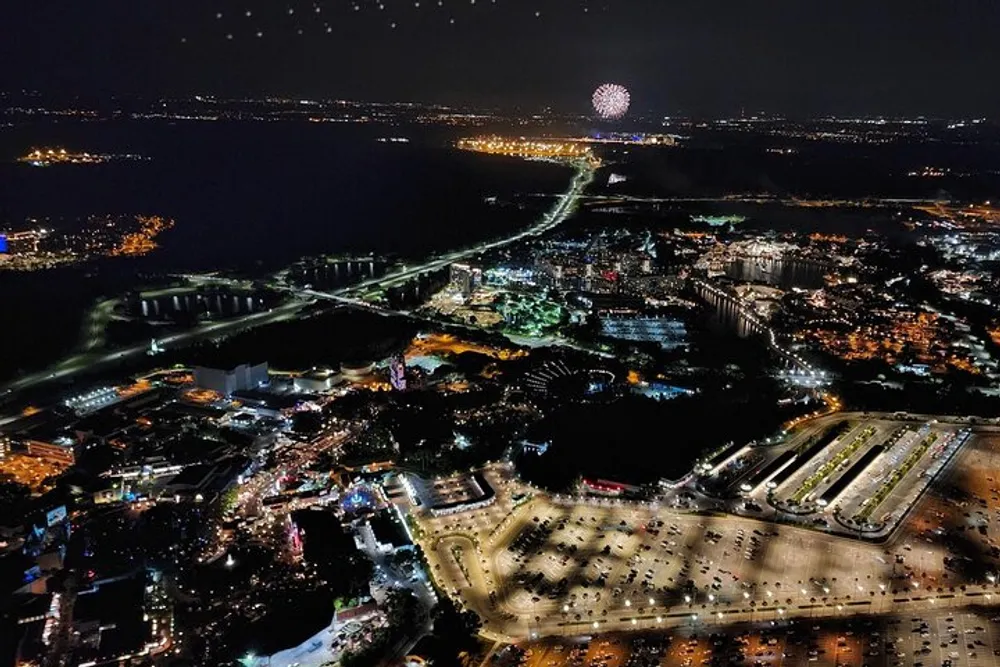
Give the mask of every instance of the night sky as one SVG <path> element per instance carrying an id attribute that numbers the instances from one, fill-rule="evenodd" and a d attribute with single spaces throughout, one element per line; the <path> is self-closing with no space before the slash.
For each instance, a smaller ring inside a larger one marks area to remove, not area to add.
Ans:
<path id="1" fill-rule="evenodd" d="M 994 0 L 851 0 L 828 2 L 803 0 L 380 0 L 331 0 L 6 0 L 0 10 L 0 89 L 31 88 L 45 93 L 275 95 L 390 101 L 399 100 L 587 112 L 590 92 L 602 81 L 616 81 L 630 88 L 635 113 L 719 115 L 757 111 L 803 116 L 828 113 L 997 117 L 1000 107 L 997 67 L 1000 63 L 1000 4 Z"/>

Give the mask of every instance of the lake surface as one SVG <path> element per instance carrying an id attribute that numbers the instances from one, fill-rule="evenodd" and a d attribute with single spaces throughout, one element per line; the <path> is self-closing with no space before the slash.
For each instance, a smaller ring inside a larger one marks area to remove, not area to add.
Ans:
<path id="1" fill-rule="evenodd" d="M 177 225 L 160 237 L 160 249 L 137 259 L 107 259 L 55 270 L 21 274 L 0 272 L 4 327 L 0 327 L 0 375 L 45 365 L 72 347 L 78 337 L 83 313 L 96 299 L 144 284 L 150 275 L 232 268 L 259 274 L 285 266 L 299 257 L 329 253 L 375 253 L 417 257 L 499 236 L 531 223 L 548 200 L 524 195 L 562 193 L 569 181 L 571 170 L 548 164 L 456 151 L 447 137 L 414 128 L 298 122 L 172 122 L 160 121 L 55 122 L 47 120 L 9 129 L 0 135 L 0 229 L 21 227 L 26 219 L 60 218 L 70 221 L 94 214 L 156 214 L 174 219 Z M 37 168 L 14 162 L 33 147 L 57 147 L 94 153 L 143 155 L 149 160 Z M 380 136 L 407 136 L 410 143 L 379 143 Z"/>
<path id="2" fill-rule="evenodd" d="M 785 289 L 797 288 L 810 289 L 818 289 L 824 286 L 824 276 L 833 268 L 820 263 L 806 260 L 763 257 L 736 258 L 727 267 L 726 272 L 729 277 L 742 282 L 761 283 Z"/>

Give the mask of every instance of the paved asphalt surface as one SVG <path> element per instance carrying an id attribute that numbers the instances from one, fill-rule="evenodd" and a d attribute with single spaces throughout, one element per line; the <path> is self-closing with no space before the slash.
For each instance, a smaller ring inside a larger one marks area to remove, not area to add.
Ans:
<path id="1" fill-rule="evenodd" d="M 719 513 L 699 514 L 673 507 L 668 499 L 656 505 L 553 497 L 519 483 L 505 466 L 496 465 L 484 473 L 498 491 L 498 501 L 485 508 L 441 517 L 421 516 L 422 542 L 437 584 L 486 618 L 486 635 L 497 640 L 522 639 L 537 635 L 567 635 L 695 624 L 706 628 L 746 621 L 780 622 L 786 619 L 853 615 L 864 613 L 918 613 L 928 609 L 947 609 L 1000 602 L 995 585 L 983 575 L 946 565 L 945 559 L 969 558 L 995 570 L 998 560 L 987 553 L 993 544 L 987 532 L 1000 517 L 1000 488 L 987 480 L 1000 441 L 988 433 L 973 436 L 939 485 L 920 500 L 903 527 L 883 545 L 814 530 Z M 953 496 L 965 493 L 985 504 L 974 512 Z M 952 491 L 966 484 L 970 491 Z"/>

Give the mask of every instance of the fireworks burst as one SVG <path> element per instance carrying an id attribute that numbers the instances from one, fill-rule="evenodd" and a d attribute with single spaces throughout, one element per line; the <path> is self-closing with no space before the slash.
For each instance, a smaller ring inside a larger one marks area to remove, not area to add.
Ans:
<path id="1" fill-rule="evenodd" d="M 616 120 L 622 118 L 628 110 L 630 102 L 630 95 L 627 89 L 619 84 L 605 83 L 598 87 L 593 94 L 592 101 L 594 109 L 599 117 L 606 120 Z"/>

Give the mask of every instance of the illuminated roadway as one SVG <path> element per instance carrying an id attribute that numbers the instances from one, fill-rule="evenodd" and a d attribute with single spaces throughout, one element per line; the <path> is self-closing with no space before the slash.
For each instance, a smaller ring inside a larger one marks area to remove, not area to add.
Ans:
<path id="1" fill-rule="evenodd" d="M 551 230 L 567 219 L 573 212 L 580 196 L 593 179 L 596 165 L 588 160 L 580 160 L 573 163 L 577 169 L 568 190 L 560 196 L 553 208 L 536 224 L 511 236 L 483 243 L 436 257 L 420 265 L 405 268 L 400 271 L 377 278 L 373 278 L 329 294 L 342 295 L 375 287 L 381 287 L 400 282 L 427 272 L 443 268 L 457 261 L 531 237 L 538 236 Z"/>
<path id="2" fill-rule="evenodd" d="M 430 317 L 415 314 L 407 310 L 393 310 L 370 302 L 353 295 L 365 290 L 390 286 L 416 277 L 422 274 L 444 268 L 455 262 L 531 237 L 536 237 L 551 230 L 569 218 L 586 187 L 592 182 L 596 165 L 588 160 L 574 161 L 577 170 L 567 191 L 560 195 L 554 207 L 543 216 L 535 225 L 504 238 L 485 242 L 430 259 L 418 265 L 407 266 L 397 271 L 332 291 L 323 291 L 289 285 L 279 278 L 271 287 L 298 296 L 316 300 L 323 299 L 362 309 L 385 316 L 400 315 L 429 322 L 479 331 L 477 327 L 450 322 L 440 322 Z M 243 282 L 219 276 L 191 274 L 182 276 L 194 283 L 211 283 L 232 286 L 243 286 Z M 596 352 L 562 339 L 547 337 L 538 340 L 539 344 L 559 345 L 573 347 L 582 351 Z"/>
<path id="3" fill-rule="evenodd" d="M 548 232 L 571 216 L 582 193 L 592 181 L 598 164 L 589 160 L 573 161 L 576 171 L 566 192 L 560 195 L 555 205 L 535 225 L 506 237 L 490 241 L 435 257 L 421 264 L 405 267 L 398 271 L 332 292 L 293 288 L 287 285 L 274 285 L 301 298 L 267 311 L 229 320 L 202 325 L 185 332 L 168 335 L 157 341 L 159 345 L 167 349 L 180 346 L 196 339 L 231 333 L 258 326 L 292 318 L 294 314 L 311 300 L 320 299 L 331 300 L 389 315 L 396 314 L 351 296 L 359 291 L 396 284 L 430 271 L 441 269 L 457 261 Z M 7 397 L 12 394 L 46 382 L 64 380 L 78 374 L 108 364 L 141 357 L 147 353 L 149 346 L 145 342 L 99 354 L 74 354 L 48 369 L 23 376 L 0 388 L 0 397 Z M 194 283 L 210 283 L 236 285 L 242 281 L 208 275 L 184 275 Z M 102 312 L 95 315 L 87 315 L 90 320 L 103 320 L 107 313 Z"/>
<path id="4" fill-rule="evenodd" d="M 583 192 L 592 181 L 597 164 L 587 160 L 573 161 L 576 171 L 566 192 L 560 195 L 554 207 L 550 210 L 535 224 L 510 236 L 482 243 L 432 258 L 420 264 L 404 267 L 397 271 L 329 292 L 294 287 L 286 284 L 278 286 L 289 292 L 316 298 L 324 298 L 380 312 L 392 312 L 350 295 L 366 290 L 385 287 L 404 282 L 425 273 L 444 268 L 455 262 L 532 237 L 536 237 L 553 229 L 566 220 L 574 212 L 575 207 Z M 222 277 L 200 274 L 186 274 L 181 277 L 195 282 L 237 285 L 243 282 Z"/>
<path id="5" fill-rule="evenodd" d="M 420 265 L 405 268 L 399 271 L 330 292 L 296 288 L 285 285 L 281 288 L 296 294 L 312 298 L 332 300 L 387 316 L 400 315 L 434 324 L 478 330 L 476 326 L 450 322 L 441 322 L 431 317 L 418 315 L 406 310 L 391 310 L 353 296 L 357 292 L 377 287 L 384 287 L 411 279 L 424 273 L 444 268 L 455 262 L 531 237 L 536 237 L 553 229 L 571 216 L 583 192 L 593 179 L 596 164 L 588 160 L 574 161 L 577 170 L 567 191 L 561 195 L 552 209 L 546 213 L 537 224 L 513 235 L 436 257 Z M 535 345 L 557 345 L 604 356 L 612 356 L 583 346 L 565 339 L 548 336 L 532 341 Z M 526 339 L 514 337 L 519 344 L 531 344 Z"/>
<path id="6" fill-rule="evenodd" d="M 848 199 L 818 199 L 814 200 L 765 196 L 741 196 L 701 197 L 657 197 L 626 195 L 587 195 L 581 199 L 589 202 L 602 203 L 735 203 L 762 204 L 779 204 L 803 207 L 861 206 L 882 205 L 921 205 L 940 204 L 939 200 L 915 198 L 875 198 L 854 200 Z"/>

